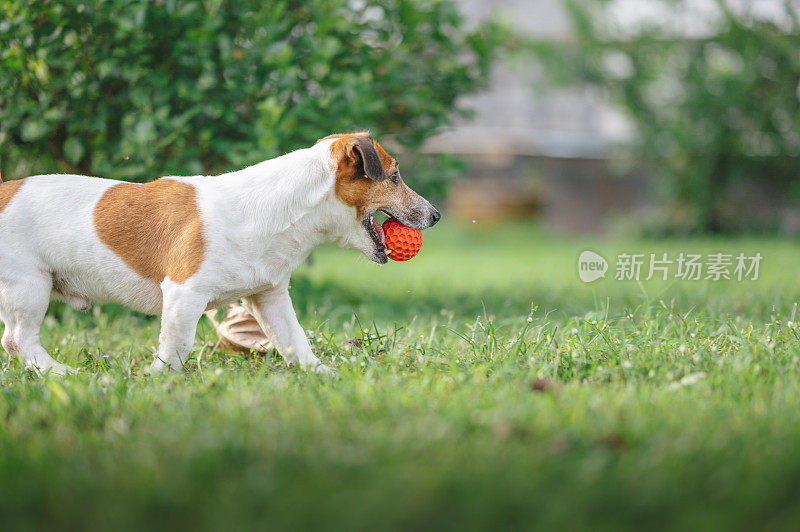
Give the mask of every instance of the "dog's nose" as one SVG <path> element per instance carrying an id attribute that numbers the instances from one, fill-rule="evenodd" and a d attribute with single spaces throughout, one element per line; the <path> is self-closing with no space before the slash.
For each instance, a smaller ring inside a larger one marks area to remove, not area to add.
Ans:
<path id="1" fill-rule="evenodd" d="M 441 217 L 440 213 L 436 210 L 435 209 L 431 215 L 431 226 L 435 225 L 440 219 Z"/>

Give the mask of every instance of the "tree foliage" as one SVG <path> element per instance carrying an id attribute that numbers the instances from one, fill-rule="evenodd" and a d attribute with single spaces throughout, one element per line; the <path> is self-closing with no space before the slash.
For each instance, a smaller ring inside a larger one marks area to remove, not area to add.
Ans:
<path id="1" fill-rule="evenodd" d="M 16 160 L 34 161 L 26 171 L 74 171 L 131 180 L 147 180 L 159 175 L 224 171 L 308 145 L 329 132 L 369 128 L 377 135 L 394 134 L 402 145 L 414 148 L 455 116 L 457 96 L 479 89 L 484 82 L 502 30 L 491 21 L 469 29 L 453 2 L 430 0 L 277 0 L 268 2 L 245 0 L 107 0 L 99 3 L 68 0 L 32 2 L 0 1 L 0 158 L 13 174 Z"/>
<path id="2" fill-rule="evenodd" d="M 752 183 L 789 203 L 800 204 L 800 101 L 797 94 L 800 77 L 800 24 L 792 3 L 786 3 L 784 16 L 772 21 L 730 7 L 725 0 L 717 0 L 717 19 L 704 21 L 706 27 L 689 36 L 674 24 L 691 4 L 688 0 L 657 0 L 670 15 L 632 31 L 616 25 L 610 10 L 611 4 L 604 0 L 568 0 L 566 4 L 577 36 L 574 45 L 535 43 L 534 48 L 552 78 L 562 83 L 589 83 L 600 87 L 630 116 L 636 127 L 635 154 L 649 162 L 669 195 L 672 229 L 694 231 L 716 231 L 746 228 L 747 212 L 726 212 L 726 202 L 734 191 Z"/>

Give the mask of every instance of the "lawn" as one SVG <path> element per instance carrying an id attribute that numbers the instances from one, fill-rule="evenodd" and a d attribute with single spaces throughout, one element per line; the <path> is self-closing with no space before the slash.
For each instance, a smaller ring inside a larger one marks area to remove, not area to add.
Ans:
<path id="1" fill-rule="evenodd" d="M 336 378 L 316 377 L 285 367 L 278 357 L 256 358 L 216 350 L 208 321 L 201 322 L 196 353 L 184 374 L 151 378 L 143 373 L 158 336 L 158 321 L 109 305 L 83 314 L 54 304 L 43 328 L 43 343 L 59 360 L 82 368 L 78 375 L 41 379 L 3 355 L 0 390 L 0 530 L 55 528 L 117 530 L 290 528 L 295 529 L 483 529 L 491 527 L 715 529 L 794 528 L 800 520 L 800 331 L 795 303 L 800 300 L 800 248 L 793 242 L 771 239 L 628 240 L 619 238 L 574 240 L 550 236 L 526 224 L 489 227 L 444 223 L 427 232 L 422 254 L 410 262 L 376 266 L 351 251 L 323 247 L 294 276 L 291 289 L 298 314 L 321 358 L 339 371 Z M 588 285 L 578 280 L 577 257 L 586 248 L 612 259 L 618 252 L 763 254 L 758 281 L 615 281 L 612 276 Z"/>

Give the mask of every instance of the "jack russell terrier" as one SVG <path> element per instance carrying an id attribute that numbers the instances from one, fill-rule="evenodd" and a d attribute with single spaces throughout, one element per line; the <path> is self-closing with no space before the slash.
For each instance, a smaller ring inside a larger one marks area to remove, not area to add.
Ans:
<path id="1" fill-rule="evenodd" d="M 440 219 L 438 210 L 402 182 L 396 160 L 366 133 L 330 135 L 310 146 L 238 171 L 216 176 L 164 177 L 143 185 L 76 175 L 42 175 L 0 184 L 0 319 L 4 323 L 3 348 L 40 372 L 64 373 L 72 369 L 54 360 L 40 344 L 40 329 L 51 297 L 57 297 L 78 310 L 88 309 L 91 302 L 118 302 L 140 312 L 161 315 L 159 346 L 150 370 L 181 369 L 194 344 L 197 323 L 205 311 L 241 300 L 288 364 L 316 372 L 329 371 L 314 354 L 295 313 L 288 292 L 289 276 L 317 245 L 328 240 L 360 251 L 369 259 L 382 265 L 388 261 L 382 230 L 371 215 L 379 209 L 415 229 L 428 229 Z"/>

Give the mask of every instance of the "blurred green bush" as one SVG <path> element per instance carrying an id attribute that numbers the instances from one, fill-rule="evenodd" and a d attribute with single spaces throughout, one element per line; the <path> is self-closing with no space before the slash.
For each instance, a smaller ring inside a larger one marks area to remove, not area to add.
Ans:
<path id="1" fill-rule="evenodd" d="M 368 128 L 377 136 L 393 134 L 401 145 L 412 149 L 463 110 L 456 109 L 456 97 L 482 87 L 503 31 L 491 20 L 468 30 L 455 4 L 444 0 L 314 0 L 306 1 L 162 0 L 51 1 L 27 2 L 0 0 L 0 156 L 8 177 L 48 171 L 73 171 L 136 181 L 148 180 L 164 174 L 211 173 L 234 169 L 302 147 L 331 132 Z M 439 172 L 424 172 L 436 187 Z"/>
<path id="2" fill-rule="evenodd" d="M 533 50 L 542 61 L 550 79 L 565 84 L 590 83 L 602 89 L 631 117 L 636 126 L 635 155 L 650 163 L 670 201 L 667 227 L 682 232 L 715 232 L 753 228 L 749 210 L 731 209 L 731 198 L 755 186 L 796 209 L 800 202 L 800 99 L 800 26 L 796 9 L 786 2 L 782 23 L 760 19 L 730 9 L 726 0 L 717 0 L 719 20 L 706 20 L 709 30 L 701 36 L 686 36 L 677 25 L 690 0 L 659 0 L 670 16 L 633 30 L 619 26 L 610 15 L 610 3 L 605 0 L 565 0 L 577 39 L 574 43 L 532 43 Z"/>

